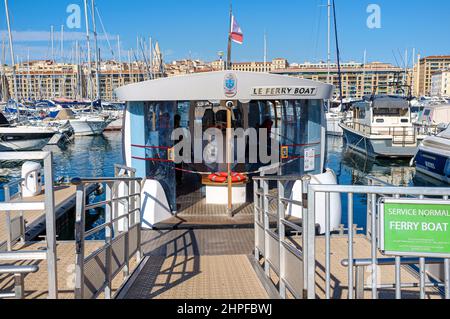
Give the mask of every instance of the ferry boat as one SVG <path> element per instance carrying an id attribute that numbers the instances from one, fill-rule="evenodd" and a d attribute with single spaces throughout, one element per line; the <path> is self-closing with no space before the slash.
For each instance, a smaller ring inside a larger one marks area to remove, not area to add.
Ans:
<path id="1" fill-rule="evenodd" d="M 450 127 L 444 131 L 437 135 L 428 137 L 422 142 L 415 157 L 412 162 L 414 163 L 418 172 L 447 183 L 450 183 Z"/>
<path id="2" fill-rule="evenodd" d="M 344 132 L 345 141 L 348 147 L 370 157 L 377 158 L 411 158 L 416 154 L 417 147 L 424 138 L 424 136 L 417 134 L 412 122 L 409 102 L 407 98 L 395 95 L 375 95 L 364 97 L 363 101 L 358 102 L 353 105 L 353 119 L 342 122 L 340 125 Z"/>
<path id="3" fill-rule="evenodd" d="M 326 126 L 324 100 L 331 98 L 334 86 L 327 84 L 285 76 L 247 72 L 229 71 L 219 71 L 152 80 L 125 86 L 116 90 L 116 96 L 126 104 L 123 145 L 126 165 L 135 169 L 138 177 L 144 178 L 142 209 L 144 228 L 155 228 L 174 217 L 210 214 L 227 214 L 226 208 L 242 207 L 241 212 L 245 210 L 253 183 L 249 183 L 253 175 L 270 174 L 303 176 L 310 173 L 315 183 L 338 184 L 334 172 L 325 169 L 326 147 Z M 250 133 L 246 138 L 246 146 L 242 149 L 235 140 L 239 134 L 230 139 L 220 136 L 228 128 L 249 132 L 253 129 L 267 128 L 267 136 L 260 134 L 257 142 L 251 143 Z M 332 229 L 337 229 L 341 223 L 340 200 L 338 195 L 331 198 L 333 210 L 331 225 Z M 215 157 L 222 147 L 216 145 L 228 146 L 231 152 L 226 154 L 242 159 L 225 163 Z M 183 161 L 177 165 L 173 160 L 173 153 L 179 152 L 174 139 L 183 141 L 188 148 L 183 150 Z M 276 155 L 274 163 L 266 163 L 259 158 L 255 162 L 249 159 L 258 152 Z M 325 230 L 325 207 L 318 207 L 316 218 L 320 229 Z M 301 201 L 301 182 L 294 185 L 288 191 L 294 199 Z M 301 208 L 289 207 L 286 214 L 301 220 Z M 184 136 L 171 136 L 175 128 L 183 129 Z M 231 188 L 227 181 L 227 174 L 234 176 Z M 211 129 L 219 135 L 212 138 L 207 134 Z M 262 140 L 271 141 L 264 146 Z M 247 215 L 253 219 L 253 211 Z M 316 202 L 326 202 L 324 198 Z"/>

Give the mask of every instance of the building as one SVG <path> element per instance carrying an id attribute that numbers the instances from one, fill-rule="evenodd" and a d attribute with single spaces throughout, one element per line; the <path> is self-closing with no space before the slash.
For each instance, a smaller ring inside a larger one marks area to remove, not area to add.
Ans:
<path id="1" fill-rule="evenodd" d="M 90 65 L 85 63 L 81 65 L 62 63 L 57 63 L 47 60 L 42 61 L 33 61 L 16 65 L 17 83 L 19 99 L 33 99 L 64 98 L 78 100 L 85 98 L 95 99 L 97 95 L 97 83 L 95 75 L 95 64 Z M 177 76 L 189 74 L 223 70 L 226 63 L 221 59 L 208 63 L 198 60 L 187 59 L 174 61 L 170 63 L 162 63 L 162 55 L 156 49 L 151 63 L 139 61 L 124 63 L 119 63 L 115 61 L 102 61 L 100 65 L 100 75 L 101 99 L 111 101 L 115 101 L 114 89 L 129 84 L 144 81 L 152 78 Z M 412 83 L 412 72 L 403 69 L 386 63 L 374 62 L 366 64 L 350 61 L 341 65 L 343 98 L 357 98 L 374 93 L 383 94 L 393 94 L 398 93 L 398 83 Z M 269 72 L 274 74 L 287 75 L 329 83 L 333 83 L 336 87 L 335 97 L 339 97 L 339 85 L 338 68 L 335 63 L 331 63 L 329 69 L 327 63 L 323 62 L 314 63 L 308 62 L 290 64 L 285 58 L 278 58 L 268 62 L 241 62 L 233 63 L 232 69 L 237 71 L 258 72 Z M 5 96 L 10 97 L 14 96 L 13 91 L 12 70 L 9 66 L 2 69 L 6 80 L 1 91 L 6 92 Z"/>
<path id="2" fill-rule="evenodd" d="M 450 55 L 441 56 L 431 56 L 420 59 L 418 63 L 414 67 L 413 71 L 414 85 L 414 96 L 427 96 L 431 95 L 432 87 L 432 76 L 436 73 L 450 68 Z"/>
<path id="3" fill-rule="evenodd" d="M 450 70 L 443 70 L 433 74 L 431 78 L 431 96 L 436 97 L 446 97 L 450 96 Z"/>
<path id="4" fill-rule="evenodd" d="M 411 79 L 410 71 L 405 74 L 405 70 L 387 63 L 375 62 L 364 64 L 353 62 L 341 64 L 342 86 L 343 98 L 358 98 L 375 93 L 378 94 L 394 94 L 399 93 L 399 84 L 410 83 Z M 323 62 L 317 63 L 304 62 L 306 63 L 290 66 L 284 69 L 273 70 L 271 73 L 287 75 L 328 83 L 332 83 L 336 86 L 335 97 L 339 97 L 339 82 L 338 69 L 336 64 L 331 64 L 328 76 L 328 64 Z M 408 90 L 405 90 L 405 94 L 409 94 Z"/>

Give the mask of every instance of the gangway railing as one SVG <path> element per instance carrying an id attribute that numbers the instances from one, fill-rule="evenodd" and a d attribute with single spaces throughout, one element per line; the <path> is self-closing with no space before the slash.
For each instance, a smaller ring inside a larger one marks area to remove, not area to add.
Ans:
<path id="1" fill-rule="evenodd" d="M 128 280 L 130 273 L 130 261 L 134 256 L 138 264 L 142 259 L 141 242 L 141 178 L 116 177 L 114 178 L 77 178 L 72 180 L 72 184 L 77 185 L 75 238 L 76 244 L 76 264 L 75 299 L 92 299 L 97 298 L 103 293 L 105 299 L 114 298 L 112 282 L 122 271 L 122 284 Z M 86 189 L 89 184 L 100 184 L 104 186 L 106 196 L 105 200 L 89 204 L 85 203 Z M 99 208 L 105 208 L 104 223 L 86 231 L 85 226 L 85 216 L 87 211 Z M 105 236 L 101 241 L 96 241 L 101 247 L 87 256 L 85 255 L 87 238 L 95 235 Z M 126 209 L 122 214 L 118 214 L 116 210 L 119 203 Z M 123 227 L 119 229 L 113 226 L 120 222 Z M 118 190 L 119 186 L 123 189 L 120 196 Z"/>
<path id="2" fill-rule="evenodd" d="M 371 210 L 371 219 L 367 221 L 371 233 L 366 232 L 366 237 L 370 243 L 370 266 L 372 270 L 370 287 L 372 299 L 377 299 L 380 287 L 377 269 L 378 265 L 379 221 L 378 203 L 381 198 L 390 198 L 401 199 L 415 197 L 420 199 L 431 198 L 439 198 L 445 201 L 449 199 L 448 188 L 439 188 L 368 186 L 322 185 L 307 184 L 307 200 L 303 206 L 307 211 L 305 225 L 305 246 L 308 252 L 305 261 L 307 298 L 316 299 L 316 241 L 317 237 L 314 231 L 314 223 L 316 211 L 316 194 L 325 194 L 325 216 L 326 220 L 325 231 L 325 295 L 326 299 L 331 299 L 331 240 L 332 234 L 329 223 L 331 214 L 330 199 L 330 194 L 339 194 L 347 197 L 347 225 L 354 225 L 354 195 L 367 195 L 367 209 Z M 354 278 L 355 264 L 355 252 L 354 243 L 355 235 L 353 231 L 349 231 L 347 235 L 348 243 L 347 249 L 348 271 L 347 275 L 348 289 L 348 299 L 355 299 L 355 282 Z M 416 256 L 419 262 L 419 294 L 421 299 L 426 298 L 426 273 L 427 259 L 423 256 Z M 395 271 L 395 298 L 401 299 L 403 285 L 401 276 L 402 256 L 397 256 L 394 263 Z M 450 259 L 441 259 L 444 269 L 445 279 L 443 283 L 446 298 L 450 300 Z M 308 180 L 309 176 L 303 179 Z"/>
<path id="3" fill-rule="evenodd" d="M 271 269 L 279 278 L 279 293 L 282 298 L 286 298 L 288 290 L 295 298 L 300 299 L 304 297 L 304 289 L 306 282 L 304 276 L 304 266 L 305 251 L 297 246 L 287 238 L 286 231 L 289 230 L 299 233 L 303 233 L 303 228 L 286 218 L 285 209 L 285 205 L 296 205 L 302 207 L 302 202 L 287 198 L 285 192 L 287 183 L 295 181 L 301 180 L 301 177 L 295 176 L 262 176 L 253 178 L 254 182 L 255 246 L 255 258 L 258 263 L 262 257 L 264 261 L 264 271 L 267 278 L 271 279 Z M 269 194 L 269 182 L 276 182 L 278 191 L 276 195 Z M 271 220 L 275 220 L 276 227 L 271 226 L 274 224 Z M 305 247 L 305 242 L 303 241 L 302 247 Z M 275 205 L 270 204 L 275 201 Z"/>
<path id="4" fill-rule="evenodd" d="M 25 198 L 18 201 L 10 201 L 13 199 L 18 199 L 9 193 L 8 187 L 14 186 L 15 182 L 6 186 L 6 201 L 0 204 L 0 214 L 5 214 L 6 221 L 7 243 L 7 251 L 0 254 L 0 261 L 5 261 L 13 263 L 25 261 L 36 261 L 45 260 L 47 264 L 48 288 L 48 299 L 58 299 L 57 262 L 56 237 L 56 227 L 55 206 L 53 182 L 54 178 L 53 169 L 53 156 L 51 152 L 0 152 L 0 161 L 43 161 L 44 165 L 44 175 L 45 183 L 44 188 L 45 194 L 45 198 L 44 202 L 27 202 Z M 14 244 L 17 239 L 24 238 L 23 214 L 38 211 L 45 211 L 46 235 L 46 249 L 37 251 L 14 251 Z M 14 295 L 23 298 L 23 280 L 18 280 L 19 275 L 34 272 L 35 268 L 19 268 L 12 266 L 3 266 L 3 273 L 8 273 L 16 276 L 16 291 L 20 292 Z M 11 213 L 18 213 L 22 218 L 11 220 Z M 14 229 L 18 224 L 21 230 L 15 232 Z M 18 233 L 18 237 L 13 235 Z"/>
<path id="5" fill-rule="evenodd" d="M 7 251 L 11 251 L 14 244 L 18 242 L 25 242 L 25 221 L 23 211 L 20 211 L 13 219 L 11 216 L 11 212 L 5 212 L 6 218 L 5 222 L 7 238 L 6 247 Z M 10 202 L 13 200 L 22 200 L 23 196 L 22 183 L 25 180 L 21 178 L 10 182 L 3 185 L 4 194 L 5 202 Z M 13 190 L 17 187 L 17 192 L 13 194 Z"/>
<path id="6" fill-rule="evenodd" d="M 370 288 L 372 299 L 378 299 L 380 289 L 393 288 L 397 299 L 402 298 L 402 290 L 406 288 L 418 288 L 420 299 L 426 298 L 426 287 L 438 287 L 445 290 L 445 298 L 450 300 L 450 259 L 428 258 L 424 256 L 399 256 L 392 258 L 379 258 L 379 218 L 378 203 L 381 198 L 412 199 L 440 198 L 446 202 L 449 198 L 448 188 L 420 188 L 388 186 L 382 181 L 369 178 L 373 185 L 365 186 L 321 185 L 311 184 L 311 176 L 264 176 L 253 178 L 254 182 L 255 246 L 255 259 L 259 262 L 263 261 L 266 277 L 272 280 L 271 271 L 279 277 L 279 295 L 285 299 L 287 290 L 296 298 L 316 299 L 320 289 L 326 299 L 331 299 L 332 289 L 332 267 L 347 267 L 348 299 L 364 298 L 364 292 Z M 333 193 L 347 197 L 347 229 L 338 233 L 331 229 L 331 215 L 330 198 Z M 356 196 L 367 196 L 366 228 L 359 228 L 355 223 L 354 205 Z M 347 238 L 347 256 L 341 259 L 339 265 L 332 264 L 331 240 Z M 418 282 L 402 282 L 402 266 L 418 264 Z M 355 258 L 355 244 L 356 236 L 360 236 L 369 242 L 367 252 L 369 258 L 361 259 Z M 286 198 L 286 191 L 288 183 L 302 182 L 301 202 Z M 431 265 L 443 265 L 444 281 L 427 281 L 427 267 Z M 300 206 L 303 218 L 300 222 L 291 222 L 286 215 L 287 205 Z M 386 266 L 394 266 L 395 282 L 379 283 L 378 271 L 385 271 Z M 321 229 L 321 234 L 317 233 L 316 216 L 316 209 L 320 204 L 325 215 L 325 229 Z M 365 267 L 372 269 L 370 283 L 365 285 L 362 272 Z M 325 286 L 318 287 L 317 265 L 323 270 Z M 320 238 L 324 244 L 324 256 L 320 256 L 316 250 L 316 241 Z M 276 182 L 277 194 L 270 194 L 269 183 Z M 289 229 L 297 233 L 295 240 L 286 234 Z M 324 257 L 324 265 L 318 265 L 318 257 Z M 317 198 L 326 199 L 318 204 Z"/>

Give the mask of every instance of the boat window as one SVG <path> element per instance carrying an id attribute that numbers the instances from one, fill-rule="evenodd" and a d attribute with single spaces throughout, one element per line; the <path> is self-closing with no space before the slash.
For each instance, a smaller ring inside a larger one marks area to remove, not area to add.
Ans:
<path id="1" fill-rule="evenodd" d="M 431 112 L 431 111 L 432 110 L 428 109 L 426 110 L 425 110 L 423 114 L 425 115 L 423 116 L 429 116 Z"/>
<path id="2" fill-rule="evenodd" d="M 407 115 L 408 113 L 408 109 L 392 108 L 374 108 L 373 111 L 373 115 L 376 116 L 389 116 L 402 117 Z"/>
<path id="3" fill-rule="evenodd" d="M 401 122 L 403 123 L 407 123 L 410 121 L 407 119 L 401 119 Z"/>
<path id="4" fill-rule="evenodd" d="M 378 119 L 377 118 L 376 123 L 384 123 L 384 119 Z"/>

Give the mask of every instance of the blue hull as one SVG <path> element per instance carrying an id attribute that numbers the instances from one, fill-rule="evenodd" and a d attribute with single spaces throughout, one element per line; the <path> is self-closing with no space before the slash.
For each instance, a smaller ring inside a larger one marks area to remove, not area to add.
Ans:
<path id="1" fill-rule="evenodd" d="M 416 163 L 416 167 L 419 172 L 448 183 L 450 183 L 450 158 L 445 156 L 428 152 L 421 150 L 417 154 L 415 159 Z"/>

